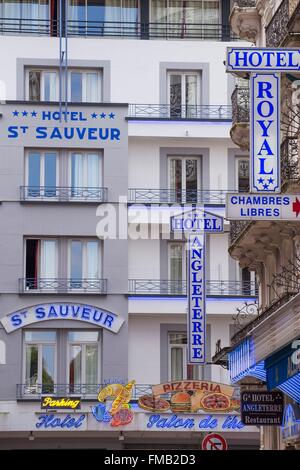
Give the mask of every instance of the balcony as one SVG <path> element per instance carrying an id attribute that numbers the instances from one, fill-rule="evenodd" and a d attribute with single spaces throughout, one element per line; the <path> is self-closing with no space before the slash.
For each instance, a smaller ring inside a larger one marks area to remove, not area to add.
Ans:
<path id="1" fill-rule="evenodd" d="M 43 395 L 50 395 L 56 397 L 70 397 L 74 396 L 79 397 L 83 400 L 95 400 L 100 390 L 108 384 L 55 384 L 51 383 L 47 384 L 37 384 L 35 383 L 31 385 L 25 384 L 17 384 L 16 389 L 16 396 L 17 400 L 35 400 L 39 401 Z M 135 384 L 132 393 L 132 400 L 138 400 L 139 397 L 146 394 L 152 394 L 152 386 L 148 384 L 140 384 L 142 385 Z"/>
<path id="2" fill-rule="evenodd" d="M 232 31 L 237 36 L 241 39 L 254 43 L 256 43 L 257 37 L 260 31 L 261 19 L 259 14 L 256 8 L 256 0 L 235 0 L 229 19 Z"/>
<path id="3" fill-rule="evenodd" d="M 92 279 L 84 278 L 80 279 L 70 278 L 40 278 L 36 279 L 32 278 L 21 278 L 19 281 L 19 291 L 23 294 L 92 294 L 103 295 L 107 294 L 107 279 Z"/>
<path id="4" fill-rule="evenodd" d="M 107 37 L 114 37 L 138 39 L 174 39 L 203 40 L 226 41 L 235 40 L 238 38 L 231 32 L 229 24 L 195 23 L 154 22 L 118 21 L 97 21 L 67 20 L 67 33 L 69 37 L 92 37 L 96 38 Z M 60 25 L 58 20 L 41 19 L 33 18 L 5 18 L 0 18 L 0 34 L 11 35 L 50 36 L 56 37 L 59 36 Z M 63 34 L 65 34 L 65 25 L 62 23 Z"/>
<path id="5" fill-rule="evenodd" d="M 287 137 L 282 141 L 281 148 L 281 173 L 282 189 L 286 189 L 289 184 L 297 185 L 300 181 L 300 165 L 298 147 L 298 141 L 297 137 Z M 297 192 L 300 190 L 297 188 Z"/>
<path id="6" fill-rule="evenodd" d="M 141 279 L 129 279 L 129 295 L 145 295 L 154 296 L 159 295 L 182 296 L 186 296 L 187 285 L 186 281 L 178 280 Z M 206 282 L 206 295 L 213 297 L 225 297 L 253 296 L 253 297 L 257 296 L 257 288 L 255 282 L 249 281 L 246 282 L 242 281 L 230 281 L 208 280 Z"/>
<path id="7" fill-rule="evenodd" d="M 231 221 L 230 224 L 230 235 L 231 245 L 234 245 L 239 239 L 243 234 L 254 222 L 250 220 L 239 220 L 235 221 Z"/>
<path id="8" fill-rule="evenodd" d="M 300 5 L 299 0 L 283 0 L 266 28 L 266 47 L 295 47 L 299 46 L 299 35 Z"/>
<path id="9" fill-rule="evenodd" d="M 215 121 L 226 121 L 230 122 L 232 119 L 232 107 L 227 105 L 188 105 L 176 106 L 168 104 L 131 104 L 129 108 L 129 115 L 128 120 L 184 120 Z"/>
<path id="10" fill-rule="evenodd" d="M 156 204 L 162 203 L 163 204 L 174 204 L 195 203 L 205 205 L 225 205 L 227 190 L 182 190 L 160 189 L 151 189 L 129 188 L 128 201 L 131 203 Z"/>
<path id="11" fill-rule="evenodd" d="M 30 202 L 97 202 L 95 203 L 107 202 L 107 195 L 108 191 L 107 188 L 85 187 L 59 187 L 57 186 L 53 187 L 49 186 L 45 187 L 39 186 L 20 186 L 20 200 Z"/>
<path id="12" fill-rule="evenodd" d="M 231 97 L 232 101 L 232 127 L 230 131 L 231 138 L 233 142 L 244 150 L 249 150 L 249 132 L 250 110 L 250 92 L 249 87 L 236 87 Z"/>

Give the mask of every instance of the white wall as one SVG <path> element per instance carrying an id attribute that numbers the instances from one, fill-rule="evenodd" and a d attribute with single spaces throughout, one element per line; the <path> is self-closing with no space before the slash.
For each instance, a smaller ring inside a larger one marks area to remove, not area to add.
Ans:
<path id="1" fill-rule="evenodd" d="M 128 260 L 129 264 L 128 269 L 128 279 L 143 279 L 147 278 L 152 279 L 160 279 L 160 244 L 159 240 L 129 240 L 128 245 Z"/>

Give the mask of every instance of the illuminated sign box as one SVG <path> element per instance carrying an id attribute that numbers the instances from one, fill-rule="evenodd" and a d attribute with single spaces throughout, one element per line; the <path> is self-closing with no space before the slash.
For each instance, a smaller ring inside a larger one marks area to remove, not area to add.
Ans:
<path id="1" fill-rule="evenodd" d="M 44 396 L 41 400 L 41 409 L 64 409 L 77 410 L 81 408 L 81 397 L 66 397 L 48 396 Z"/>

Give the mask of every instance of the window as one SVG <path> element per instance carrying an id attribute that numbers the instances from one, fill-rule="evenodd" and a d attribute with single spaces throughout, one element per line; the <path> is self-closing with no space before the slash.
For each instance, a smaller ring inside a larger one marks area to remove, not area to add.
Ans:
<path id="1" fill-rule="evenodd" d="M 70 287 L 74 289 L 81 289 L 83 286 L 84 280 L 95 281 L 101 278 L 101 265 L 100 242 L 97 240 L 72 240 L 70 243 L 69 254 L 70 252 L 69 260 L 70 280 Z"/>
<path id="2" fill-rule="evenodd" d="M 91 70 L 69 69 L 68 74 L 68 100 L 74 102 L 100 102 L 102 99 L 102 85 L 101 74 L 99 70 Z M 30 101 L 59 101 L 59 71 L 56 69 L 34 69 L 36 68 L 26 70 L 26 98 Z M 62 93 L 64 94 L 65 87 L 62 84 Z M 66 80 L 63 76 L 63 82 Z"/>
<path id="3" fill-rule="evenodd" d="M 220 22 L 220 2 L 213 0 L 151 0 L 151 22 L 165 25 L 169 36 L 182 37 L 199 37 L 200 32 L 203 38 L 214 38 L 217 30 L 217 26 Z"/>
<path id="4" fill-rule="evenodd" d="M 25 285 L 26 290 L 34 289 L 53 290 L 55 281 L 57 277 L 57 240 L 53 239 L 27 239 L 25 242 L 25 274 L 26 278 Z"/>
<path id="5" fill-rule="evenodd" d="M 84 331 L 74 331 L 68 333 L 69 364 L 68 369 L 68 380 L 70 393 L 79 393 L 78 386 L 85 383 L 85 394 L 91 394 L 95 393 L 95 385 L 99 383 L 100 373 L 99 371 L 100 367 L 100 340 L 98 332 Z"/>
<path id="6" fill-rule="evenodd" d="M 201 171 L 200 165 L 201 161 L 199 157 L 194 157 L 190 156 L 184 157 L 170 156 L 168 160 L 169 166 L 169 188 L 171 191 L 172 200 L 176 202 L 197 202 L 198 198 L 198 191 L 200 191 L 200 184 L 201 180 L 200 175 Z"/>
<path id="7" fill-rule="evenodd" d="M 168 336 L 168 380 L 172 381 L 181 380 L 201 380 L 203 377 L 203 370 L 202 366 L 195 366 L 187 364 L 187 334 L 180 332 L 170 332 Z"/>
<path id="8" fill-rule="evenodd" d="M 249 159 L 239 158 L 236 161 L 236 175 L 237 179 L 236 183 L 237 189 L 240 192 L 247 192 L 249 189 Z"/>
<path id="9" fill-rule="evenodd" d="M 59 97 L 59 80 L 57 71 L 45 70 L 32 69 L 27 71 L 26 77 L 27 79 L 27 98 L 30 101 L 58 101 Z"/>
<path id="10" fill-rule="evenodd" d="M 24 358 L 25 364 L 23 369 L 25 374 L 25 392 L 30 394 L 39 393 L 54 393 L 54 385 L 56 378 L 56 332 L 52 331 L 46 331 L 34 330 L 32 331 L 25 331 L 24 336 L 24 348 L 25 346 Z"/>
<path id="11" fill-rule="evenodd" d="M 50 0 L 0 0 L 0 16 L 5 19 L 6 24 L 16 27 L 24 26 L 24 30 L 28 31 L 32 30 L 44 32 L 48 26 L 45 20 L 49 20 L 49 16 L 50 8 L 49 10 Z"/>
<path id="12" fill-rule="evenodd" d="M 254 271 L 250 271 L 249 268 L 245 267 L 246 268 L 240 268 L 240 277 L 242 284 L 242 294 L 245 295 L 255 295 L 255 273 Z"/>
<path id="13" fill-rule="evenodd" d="M 171 242 L 168 246 L 169 271 L 170 289 L 172 293 L 184 293 L 183 282 L 186 278 L 186 253 L 185 244 L 181 242 Z"/>
<path id="14" fill-rule="evenodd" d="M 69 0 L 69 5 L 68 12 L 71 32 L 90 35 L 117 35 L 122 31 L 131 33 L 135 33 L 135 25 L 138 20 L 138 0 Z"/>
<path id="15" fill-rule="evenodd" d="M 102 187 L 102 156 L 97 153 L 76 153 L 71 153 L 71 162 L 70 160 L 71 173 L 70 177 L 71 195 L 72 197 L 77 199 L 82 197 L 82 193 L 79 189 L 85 188 L 94 189 Z"/>
<path id="16" fill-rule="evenodd" d="M 170 117 L 192 118 L 197 117 L 198 106 L 200 103 L 200 74 L 196 72 L 168 72 L 168 95 L 170 110 Z"/>
<path id="17" fill-rule="evenodd" d="M 26 163 L 27 185 L 28 187 L 26 196 L 30 198 L 35 198 L 43 195 L 47 197 L 56 197 L 57 175 L 57 156 L 56 152 L 50 151 L 29 151 L 26 156 Z"/>
<path id="18" fill-rule="evenodd" d="M 84 71 L 70 70 L 68 83 L 69 87 L 69 100 L 72 102 L 97 102 L 101 101 L 101 80 L 100 73 L 96 71 Z"/>

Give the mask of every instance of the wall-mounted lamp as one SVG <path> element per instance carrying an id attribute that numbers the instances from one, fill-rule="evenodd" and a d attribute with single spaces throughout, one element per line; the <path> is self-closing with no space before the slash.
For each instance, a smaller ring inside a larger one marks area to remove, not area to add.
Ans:
<path id="1" fill-rule="evenodd" d="M 120 431 L 119 438 L 118 437 L 119 441 L 124 441 L 125 438 L 122 431 Z"/>
<path id="2" fill-rule="evenodd" d="M 35 439 L 34 435 L 32 431 L 30 431 L 28 438 L 31 442 L 32 441 Z"/>

